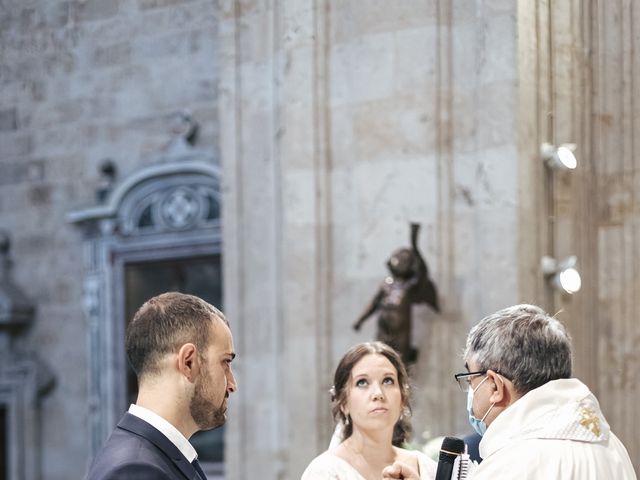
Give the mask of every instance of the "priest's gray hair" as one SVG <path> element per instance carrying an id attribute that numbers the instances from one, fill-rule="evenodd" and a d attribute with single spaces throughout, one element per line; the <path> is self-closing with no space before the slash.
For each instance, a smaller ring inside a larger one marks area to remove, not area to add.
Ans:
<path id="1" fill-rule="evenodd" d="M 572 377 L 572 353 L 571 340 L 565 328 L 560 321 L 544 312 L 541 308 L 533 305 L 521 304 L 503 309 L 482 319 L 478 324 L 473 327 L 468 335 L 464 357 L 467 362 L 472 361 L 478 364 L 480 370 L 494 370 L 511 380 L 517 392 L 522 395 L 552 380 Z"/>

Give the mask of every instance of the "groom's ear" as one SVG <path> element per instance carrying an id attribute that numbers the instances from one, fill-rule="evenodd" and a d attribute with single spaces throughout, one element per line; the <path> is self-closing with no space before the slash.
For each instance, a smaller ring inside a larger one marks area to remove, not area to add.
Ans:
<path id="1" fill-rule="evenodd" d="M 177 363 L 176 368 L 191 382 L 193 382 L 198 373 L 200 367 L 197 348 L 191 343 L 186 343 L 179 349 L 176 360 Z"/>

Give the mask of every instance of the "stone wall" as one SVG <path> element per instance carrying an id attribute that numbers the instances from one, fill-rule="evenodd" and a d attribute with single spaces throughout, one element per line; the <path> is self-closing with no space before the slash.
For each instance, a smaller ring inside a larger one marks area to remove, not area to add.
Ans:
<path id="1" fill-rule="evenodd" d="M 516 143 L 517 29 L 515 3 L 402 2 L 388 9 L 383 2 L 224 2 L 221 26 L 222 77 L 220 93 L 223 163 L 228 194 L 225 204 L 225 242 L 226 268 L 226 312 L 238 323 L 239 343 L 238 374 L 240 385 L 230 417 L 229 469 L 231 478 L 297 478 L 312 457 L 326 449 L 332 429 L 328 392 L 336 362 L 350 345 L 374 337 L 375 319 L 357 334 L 350 327 L 386 275 L 385 262 L 392 251 L 409 243 L 409 221 L 418 221 L 423 227 L 420 244 L 441 294 L 443 313 L 438 316 L 425 307 L 416 309 L 417 343 L 423 354 L 416 372 L 415 429 L 435 435 L 468 431 L 463 397 L 451 375 L 463 367 L 459 356 L 468 327 L 485 314 L 518 300 L 517 254 L 518 208 L 518 155 Z"/>
<path id="2" fill-rule="evenodd" d="M 144 166 L 169 143 L 174 113 L 187 108 L 201 125 L 198 144 L 223 160 L 225 305 L 239 355 L 234 363 L 240 388 L 230 402 L 227 445 L 227 478 L 298 478 L 308 461 L 327 447 L 332 428 L 328 391 L 337 360 L 351 344 L 374 337 L 374 319 L 356 334 L 350 327 L 386 274 L 385 261 L 395 248 L 409 244 L 409 221 L 423 224 L 419 243 L 439 291 L 443 311 L 439 316 L 424 306 L 415 309 L 416 343 L 422 354 L 415 372 L 414 428 L 432 435 L 467 433 L 465 399 L 450 376 L 461 368 L 460 353 L 468 328 L 485 314 L 521 300 L 562 307 L 576 341 L 577 371 L 602 397 L 603 408 L 633 455 L 640 444 L 633 401 L 637 396 L 633 275 L 637 268 L 634 143 L 633 20 L 639 13 L 623 1 L 611 11 L 601 2 L 565 2 L 412 0 L 399 2 L 341 0 L 219 1 L 173 0 L 3 0 L 0 11 L 0 227 L 12 230 L 16 279 L 38 304 L 37 321 L 22 343 L 40 352 L 57 378 L 56 388 L 42 401 L 40 470 L 46 479 L 80 478 L 85 470 L 88 453 L 87 321 L 83 312 L 81 236 L 64 218 L 66 212 L 94 203 L 100 164 L 109 157 L 118 165 L 120 179 Z M 574 240 L 585 274 L 585 295 L 561 299 L 544 285 L 538 259 L 553 247 L 558 255 L 572 253 Z M 544 190 L 539 142 L 574 140 L 584 150 L 587 166 L 576 178 L 556 180 L 554 197 Z M 550 234 L 550 219 L 558 218 L 560 229 Z M 559 121 L 549 126 L 549 111 Z"/>
<path id="3" fill-rule="evenodd" d="M 88 462 L 87 329 L 82 307 L 83 264 L 80 233 L 65 221 L 64 213 L 95 202 L 94 191 L 99 182 L 98 166 L 108 157 L 118 166 L 120 179 L 142 166 L 150 156 L 157 154 L 170 141 L 173 113 L 187 108 L 201 124 L 198 146 L 218 151 L 217 87 L 218 83 L 217 11 L 214 1 L 146 0 L 27 0 L 0 1 L 0 226 L 12 232 L 15 281 L 24 286 L 38 308 L 35 325 L 26 335 L 26 348 L 38 350 L 58 379 L 54 391 L 42 401 L 41 445 L 27 448 L 41 448 L 41 477 L 50 480 L 82 477 Z"/>

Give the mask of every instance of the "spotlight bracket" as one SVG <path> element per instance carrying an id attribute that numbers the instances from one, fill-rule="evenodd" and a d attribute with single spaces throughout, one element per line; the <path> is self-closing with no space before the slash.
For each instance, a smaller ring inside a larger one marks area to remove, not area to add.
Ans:
<path id="1" fill-rule="evenodd" d="M 543 142 L 540 148 L 540 154 L 546 165 L 552 169 L 563 170 L 571 170 L 575 169 L 577 165 L 577 161 L 574 154 L 577 147 L 576 143 L 564 143 L 557 146 L 551 144 L 547 142 Z M 571 159 L 570 163 L 568 164 L 560 158 L 559 153 L 563 149 L 568 150 L 564 155 L 570 155 Z"/>
<path id="2" fill-rule="evenodd" d="M 568 294 L 573 294 L 579 291 L 581 287 L 581 282 L 580 275 L 576 268 L 577 262 L 577 257 L 574 255 L 567 257 L 560 261 L 559 261 L 552 257 L 544 255 L 541 260 L 541 270 L 546 279 L 553 287 L 562 291 Z M 573 288 L 571 287 L 567 288 L 566 284 L 563 285 L 563 281 L 562 276 L 571 271 L 571 269 L 577 284 Z"/>

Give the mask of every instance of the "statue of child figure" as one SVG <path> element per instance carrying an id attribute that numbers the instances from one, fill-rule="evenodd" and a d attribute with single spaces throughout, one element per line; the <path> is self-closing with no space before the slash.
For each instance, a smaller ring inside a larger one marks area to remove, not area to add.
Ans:
<path id="1" fill-rule="evenodd" d="M 379 310 L 377 325 L 377 339 L 391 346 L 400 353 L 404 362 L 408 364 L 414 363 L 417 359 L 418 351 L 412 347 L 411 340 L 412 327 L 411 320 L 411 306 L 416 303 L 426 303 L 436 312 L 440 311 L 436 289 L 428 274 L 428 268 L 417 247 L 418 236 L 420 225 L 416 223 L 411 223 L 411 242 L 412 248 L 401 248 L 394 252 L 387 263 L 390 275 L 386 277 L 373 299 L 352 327 L 357 331 L 372 314 Z"/>

